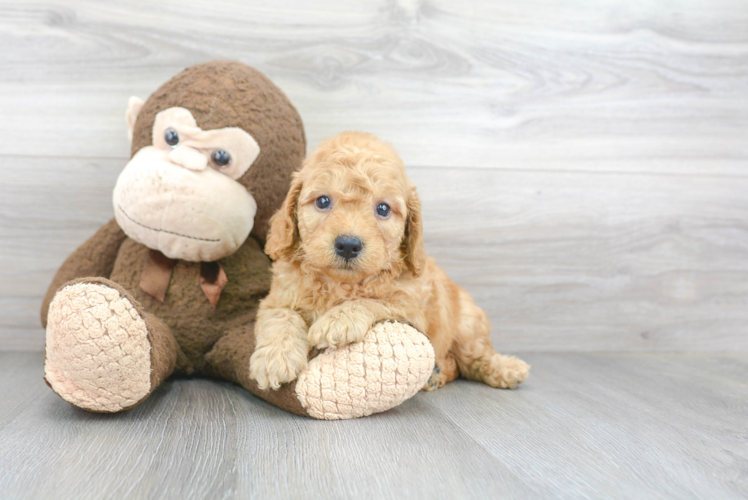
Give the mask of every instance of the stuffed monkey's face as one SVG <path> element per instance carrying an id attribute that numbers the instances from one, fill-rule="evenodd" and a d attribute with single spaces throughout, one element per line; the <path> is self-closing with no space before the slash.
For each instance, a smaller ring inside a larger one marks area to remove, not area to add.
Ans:
<path id="1" fill-rule="evenodd" d="M 214 261 L 234 253 L 246 240 L 252 229 L 257 208 L 256 202 L 244 186 L 237 181 L 251 166 L 259 154 L 260 148 L 252 136 L 240 128 L 227 128 L 205 131 L 198 127 L 190 111 L 184 108 L 174 107 L 159 112 L 155 117 L 152 145 L 140 149 L 132 158 L 118 178 L 113 195 L 115 217 L 119 225 L 129 237 L 152 249 L 158 250 L 170 258 L 192 261 Z M 131 99 L 127 120 L 131 130 L 143 101 Z"/>

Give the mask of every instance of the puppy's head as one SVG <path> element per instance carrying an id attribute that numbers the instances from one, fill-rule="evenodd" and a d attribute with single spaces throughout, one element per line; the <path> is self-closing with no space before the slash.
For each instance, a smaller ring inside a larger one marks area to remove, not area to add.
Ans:
<path id="1" fill-rule="evenodd" d="M 307 271 L 324 273 L 337 281 L 356 282 L 379 273 L 400 274 L 406 267 L 416 276 L 422 272 L 426 257 L 423 246 L 420 201 L 414 187 L 407 176 L 401 160 L 393 149 L 369 133 L 346 132 L 325 141 L 306 160 L 302 169 L 294 175 L 290 191 L 281 209 L 273 216 L 265 250 L 271 258 L 296 262 Z"/>

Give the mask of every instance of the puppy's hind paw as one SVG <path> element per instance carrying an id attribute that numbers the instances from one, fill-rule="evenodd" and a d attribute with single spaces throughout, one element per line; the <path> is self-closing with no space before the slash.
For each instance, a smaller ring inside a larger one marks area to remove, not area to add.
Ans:
<path id="1" fill-rule="evenodd" d="M 529 377 L 530 365 L 518 358 L 511 356 L 505 356 L 497 353 L 488 359 L 483 359 L 482 370 L 482 380 L 489 385 L 493 387 L 508 389 L 513 389 L 523 382 Z"/>
<path id="2" fill-rule="evenodd" d="M 426 383 L 423 387 L 422 390 L 430 392 L 443 387 L 446 383 L 446 377 L 442 373 L 438 365 L 435 365 L 431 375 Z"/>

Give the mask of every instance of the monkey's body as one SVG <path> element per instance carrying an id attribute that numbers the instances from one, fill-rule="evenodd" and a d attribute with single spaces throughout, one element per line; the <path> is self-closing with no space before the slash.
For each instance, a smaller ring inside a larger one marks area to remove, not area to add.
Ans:
<path id="1" fill-rule="evenodd" d="M 42 304 L 42 323 L 47 329 L 45 380 L 66 401 L 92 412 L 118 412 L 142 403 L 171 374 L 198 375 L 228 379 L 281 408 L 315 418 L 351 418 L 389 409 L 413 395 L 425 382 L 409 374 L 410 367 L 433 366 L 433 350 L 425 337 L 404 324 L 374 325 L 369 339 L 334 352 L 311 351 L 309 368 L 296 381 L 275 390 L 260 390 L 250 376 L 249 361 L 255 347 L 254 322 L 260 300 L 268 293 L 271 279 L 270 261 L 262 249 L 270 217 L 284 199 L 292 172 L 298 169 L 304 157 L 305 139 L 300 117 L 283 93 L 261 73 L 240 63 L 218 61 L 188 68 L 158 89 L 145 103 L 132 97 L 126 114 L 132 140 L 132 157 L 114 189 L 115 217 L 65 260 L 55 277 Z M 393 360 L 393 345 L 405 346 Z"/>
<path id="2" fill-rule="evenodd" d="M 70 256 L 58 271 L 47 293 L 42 308 L 42 319 L 45 326 L 50 303 L 60 289 L 73 280 L 94 284 L 101 284 L 125 291 L 130 301 L 135 301 L 146 312 L 166 326 L 151 334 L 162 337 L 150 351 L 151 369 L 161 382 L 173 374 L 225 378 L 243 386 L 251 392 L 273 403 L 296 413 L 305 414 L 294 392 L 293 384 L 278 391 L 260 391 L 255 381 L 249 378 L 249 359 L 254 349 L 254 321 L 260 300 L 268 293 L 271 279 L 270 261 L 252 236 L 233 254 L 219 261 L 229 279 L 214 310 L 200 286 L 200 262 L 179 261 L 175 263 L 165 299 L 162 303 L 138 287 L 143 270 L 151 250 L 125 235 L 113 219 Z M 129 408 L 114 406 L 114 412 Z M 96 407 L 87 409 L 94 411 L 106 411 Z M 148 394 L 158 387 L 151 386 Z"/>
<path id="3" fill-rule="evenodd" d="M 214 310 L 200 286 L 200 263 L 177 261 L 174 267 L 169 286 L 164 302 L 159 301 L 139 288 L 140 275 L 150 252 L 148 248 L 129 238 L 125 239 L 116 258 L 110 279 L 130 292 L 145 309 L 159 318 L 169 327 L 184 356 L 176 368 L 188 374 L 217 375 L 216 371 L 207 360 L 214 345 L 228 333 L 252 324 L 260 301 L 268 293 L 270 280 L 269 259 L 262 251 L 258 242 L 251 236 L 235 253 L 221 260 L 220 263 L 229 279 Z"/>

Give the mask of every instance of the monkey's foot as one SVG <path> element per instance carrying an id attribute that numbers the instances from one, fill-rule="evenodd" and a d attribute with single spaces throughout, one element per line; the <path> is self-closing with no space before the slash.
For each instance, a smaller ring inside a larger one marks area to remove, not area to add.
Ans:
<path id="1" fill-rule="evenodd" d="M 108 286 L 108 281 L 94 278 L 89 281 L 80 280 L 72 282 L 58 291 L 50 305 L 46 335 L 45 379 L 52 389 L 65 400 L 78 407 L 95 412 L 116 412 L 133 406 L 145 399 L 151 390 L 151 347 L 144 315 L 126 295 L 124 291 Z"/>
<path id="2" fill-rule="evenodd" d="M 374 325 L 361 341 L 338 349 L 328 349 L 310 361 L 305 371 L 301 371 L 295 386 L 296 395 L 310 417 L 327 420 L 355 418 L 385 411 L 400 404 L 414 395 L 425 385 L 434 367 L 434 351 L 427 337 L 408 325 L 395 322 L 385 322 Z"/>

